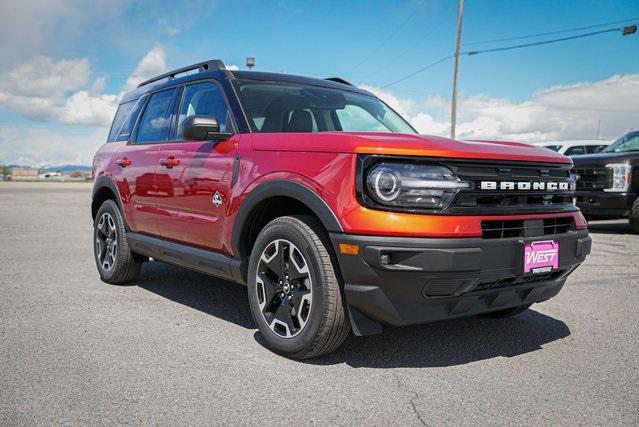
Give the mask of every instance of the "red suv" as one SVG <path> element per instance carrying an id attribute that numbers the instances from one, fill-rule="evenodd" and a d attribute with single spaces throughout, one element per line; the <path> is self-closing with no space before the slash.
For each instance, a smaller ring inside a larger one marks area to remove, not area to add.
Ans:
<path id="1" fill-rule="evenodd" d="M 405 120 L 374 95 L 337 78 L 323 80 L 282 74 L 227 70 L 221 61 L 213 60 L 167 73 L 145 82 L 122 99 L 106 143 L 98 150 L 93 163 L 95 182 L 92 206 L 95 258 L 101 279 L 114 285 L 135 280 L 142 263 L 153 259 L 175 264 L 247 285 L 250 310 L 262 336 L 276 351 L 295 358 L 315 357 L 337 349 L 351 330 L 357 335 L 381 333 L 382 324 L 405 325 L 486 313 L 495 316 L 511 316 L 558 294 L 570 273 L 584 260 L 591 247 L 585 220 L 573 203 L 575 180 L 569 158 L 545 149 L 514 142 L 460 141 L 418 134 Z"/>

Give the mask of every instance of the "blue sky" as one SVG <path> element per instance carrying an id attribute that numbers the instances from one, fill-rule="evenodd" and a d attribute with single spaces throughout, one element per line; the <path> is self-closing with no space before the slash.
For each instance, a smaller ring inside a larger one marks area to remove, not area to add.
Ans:
<path id="1" fill-rule="evenodd" d="M 115 98 L 144 56 L 155 49 L 159 63 L 153 66 L 173 68 L 211 58 L 221 58 L 227 63 L 243 67 L 246 56 L 256 56 L 256 70 L 276 71 L 320 77 L 339 76 L 375 91 L 429 133 L 446 134 L 447 104 L 451 90 L 452 60 L 381 91 L 381 87 L 453 52 L 457 2 L 452 0 L 394 1 L 224 1 L 152 2 L 55 0 L 45 3 L 9 0 L 0 5 L 0 37 L 14 39 L 0 48 L 0 162 L 20 160 L 42 162 L 47 158 L 32 154 L 47 149 L 35 141 L 33 147 L 18 147 L 13 139 L 21 128 L 33 133 L 31 141 L 49 132 L 62 148 L 66 134 L 76 140 L 90 138 L 82 155 L 72 158 L 61 156 L 51 161 L 86 161 L 98 145 Z M 611 93 L 623 94 L 636 89 L 635 75 L 639 72 L 639 35 L 622 37 L 618 32 L 551 45 L 462 58 L 460 87 L 468 135 L 528 139 L 543 139 L 585 137 L 576 130 L 566 130 L 566 124 L 551 123 L 552 111 L 546 111 L 541 122 L 553 132 L 531 127 L 530 122 L 549 104 L 575 115 L 575 106 L 555 105 L 563 95 L 543 92 L 558 86 L 565 88 L 581 85 L 573 97 L 603 104 L 586 116 L 575 117 L 591 129 L 593 120 L 603 122 L 604 136 L 612 138 L 630 126 L 626 117 L 638 112 L 624 99 L 617 115 L 611 116 L 618 101 L 603 98 Z M 639 17 L 639 1 L 596 1 L 506 1 L 466 0 L 463 34 L 464 49 L 490 48 L 598 30 L 587 30 L 553 36 L 475 45 L 469 43 L 586 26 Z M 28 73 L 35 57 L 47 57 L 65 73 L 86 72 L 73 84 L 50 100 L 41 89 L 17 94 L 11 91 L 17 72 Z M 60 111 L 78 91 L 86 92 L 98 118 L 78 117 L 82 97 L 76 97 L 74 114 Z M 60 61 L 88 61 L 90 72 L 80 67 L 66 69 Z M 56 109 L 35 114 L 31 108 L 42 108 L 42 97 Z M 486 107 L 494 108 L 490 117 L 481 116 Z M 522 121 L 518 128 L 500 121 Z M 609 82 L 613 76 L 624 76 L 625 80 Z M 506 108 L 510 111 L 502 117 L 497 113 Z M 27 64 L 17 71 L 18 64 Z"/>

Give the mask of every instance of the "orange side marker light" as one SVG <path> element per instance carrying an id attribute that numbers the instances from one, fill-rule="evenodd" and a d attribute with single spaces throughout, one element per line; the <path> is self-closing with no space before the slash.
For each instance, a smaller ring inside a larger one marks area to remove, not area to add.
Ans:
<path id="1" fill-rule="evenodd" d="M 359 252 L 359 245 L 353 244 L 340 243 L 339 246 L 340 251 L 342 254 L 351 255 L 357 255 Z"/>

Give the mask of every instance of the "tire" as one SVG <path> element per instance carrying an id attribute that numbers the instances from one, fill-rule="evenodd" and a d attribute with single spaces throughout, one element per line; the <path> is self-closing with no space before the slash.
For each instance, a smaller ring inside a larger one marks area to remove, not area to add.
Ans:
<path id="1" fill-rule="evenodd" d="M 130 251 L 126 238 L 126 231 L 122 215 L 116 203 L 112 200 L 106 200 L 99 209 L 94 220 L 93 243 L 95 261 L 102 281 L 116 285 L 125 284 L 134 280 L 138 277 L 142 263 L 138 257 Z"/>
<path id="2" fill-rule="evenodd" d="M 639 234 L 639 196 L 634 202 L 631 209 L 629 220 L 630 227 L 632 233 Z"/>
<path id="3" fill-rule="evenodd" d="M 503 318 L 512 317 L 517 315 L 527 310 L 532 304 L 528 304 L 519 306 L 503 310 L 487 313 L 483 316 L 494 318 Z"/>
<path id="4" fill-rule="evenodd" d="M 315 218 L 307 216 L 286 216 L 275 219 L 265 226 L 258 236 L 250 256 L 248 280 L 248 296 L 252 316 L 262 336 L 273 350 L 293 359 L 307 359 L 321 356 L 336 350 L 349 334 L 350 326 L 337 270 L 331 255 L 330 244 L 321 225 Z"/>

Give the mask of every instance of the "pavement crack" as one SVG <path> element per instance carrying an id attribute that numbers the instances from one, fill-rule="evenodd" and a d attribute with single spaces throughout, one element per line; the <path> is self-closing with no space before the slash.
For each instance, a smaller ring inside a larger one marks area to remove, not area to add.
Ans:
<path id="1" fill-rule="evenodd" d="M 396 372 L 392 372 L 392 376 L 394 377 L 397 388 L 406 393 L 413 396 L 409 400 L 410 405 L 413 413 L 417 418 L 422 425 L 427 426 L 427 424 L 423 418 L 416 405 L 415 400 L 419 398 L 419 394 L 405 386 Z"/>

